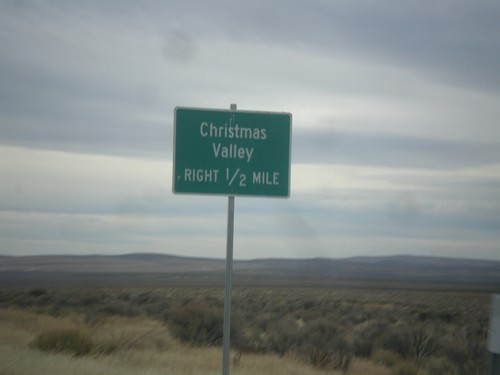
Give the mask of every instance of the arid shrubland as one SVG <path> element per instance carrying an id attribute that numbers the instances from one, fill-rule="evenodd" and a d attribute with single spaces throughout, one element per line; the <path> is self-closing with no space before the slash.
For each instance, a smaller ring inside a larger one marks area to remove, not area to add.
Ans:
<path id="1" fill-rule="evenodd" d="M 486 332 L 488 318 L 489 296 L 469 293 L 363 290 L 359 289 L 269 288 L 236 288 L 234 292 L 232 322 L 232 348 L 241 354 L 240 363 L 251 356 L 266 355 L 295 359 L 320 371 L 352 372 L 359 363 L 378 363 L 396 373 L 409 373 L 417 371 L 419 375 L 447 374 L 470 375 L 483 373 Z M 82 350 L 89 356 L 107 356 L 127 350 L 136 352 L 147 350 L 166 352 L 179 345 L 195 348 L 220 349 L 222 338 L 223 290 L 219 288 L 173 288 L 88 288 L 80 290 L 47 288 L 21 289 L 0 289 L 0 307 L 37 314 L 40 318 L 50 316 L 59 319 L 78 316 L 78 323 L 60 325 L 56 328 L 72 329 L 76 327 L 80 331 L 69 331 L 73 337 L 90 337 L 90 351 Z M 46 325 L 44 330 L 34 329 L 40 343 L 46 334 L 51 339 L 54 347 L 59 348 L 57 336 L 63 336 L 63 332 L 53 331 Z M 34 335 L 31 339 L 32 347 L 41 346 Z M 135 323 L 130 326 L 122 325 L 120 319 Z"/>

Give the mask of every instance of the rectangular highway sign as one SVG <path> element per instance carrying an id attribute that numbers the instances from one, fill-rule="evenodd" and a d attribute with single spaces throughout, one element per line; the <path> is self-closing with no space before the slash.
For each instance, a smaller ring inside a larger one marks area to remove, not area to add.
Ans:
<path id="1" fill-rule="evenodd" d="M 291 114 L 283 112 L 266 112 L 176 107 L 174 118 L 174 148 L 173 193 L 234 195 L 288 197 L 290 192 L 291 136 Z"/>

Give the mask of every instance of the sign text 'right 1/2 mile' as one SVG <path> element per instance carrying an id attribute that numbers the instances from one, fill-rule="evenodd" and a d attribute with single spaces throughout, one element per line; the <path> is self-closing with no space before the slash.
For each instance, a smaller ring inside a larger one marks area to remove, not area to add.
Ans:
<path id="1" fill-rule="evenodd" d="M 173 189 L 175 193 L 235 195 L 289 197 L 290 191 L 291 114 L 282 112 L 256 112 L 233 110 L 220 110 L 178 107 L 175 109 L 174 132 L 174 156 Z"/>

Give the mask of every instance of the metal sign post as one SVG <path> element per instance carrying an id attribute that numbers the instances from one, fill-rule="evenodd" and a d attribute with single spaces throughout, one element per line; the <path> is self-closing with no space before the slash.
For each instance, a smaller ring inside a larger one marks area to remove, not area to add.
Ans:
<path id="1" fill-rule="evenodd" d="M 230 195 L 228 199 L 227 237 L 226 254 L 225 294 L 224 297 L 223 344 L 223 361 L 222 366 L 223 370 L 222 375 L 229 375 L 230 351 L 230 339 L 231 317 L 232 282 L 233 254 L 234 222 L 234 196 Z M 231 104 L 231 110 L 236 110 L 237 108 L 236 104 Z"/>
<path id="2" fill-rule="evenodd" d="M 228 196 L 228 212 L 227 235 L 226 267 L 225 284 L 224 309 L 223 341 L 223 375 L 229 375 L 230 349 L 230 339 L 231 317 L 232 280 L 233 256 L 233 244 L 234 222 L 234 196 Z"/>

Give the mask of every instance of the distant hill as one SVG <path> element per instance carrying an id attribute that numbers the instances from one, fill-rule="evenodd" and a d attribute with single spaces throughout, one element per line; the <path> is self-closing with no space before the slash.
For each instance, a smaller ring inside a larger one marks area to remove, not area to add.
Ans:
<path id="1" fill-rule="evenodd" d="M 423 287 L 450 287 L 475 290 L 500 290 L 500 262 L 449 258 L 406 256 L 390 256 L 386 257 L 358 257 L 339 259 L 322 258 L 302 259 L 260 259 L 234 262 L 233 272 L 235 284 L 244 285 L 337 286 Z M 2 286 L 44 283 L 60 285 L 70 284 L 98 285 L 222 285 L 224 281 L 225 259 L 194 258 L 159 254 L 146 254 L 138 253 L 113 256 L 96 255 L 76 256 L 26 256 L 20 257 L 0 256 L 0 282 Z"/>
<path id="2" fill-rule="evenodd" d="M 358 281 L 372 281 L 383 282 L 457 284 L 478 284 L 491 285 L 500 288 L 500 262 L 449 258 L 406 256 L 389 256 L 387 257 L 358 257 L 339 259 L 318 258 L 301 260 L 269 259 L 240 262 L 236 268 L 244 272 L 251 272 L 262 275 L 285 275 L 289 277 Z"/>

